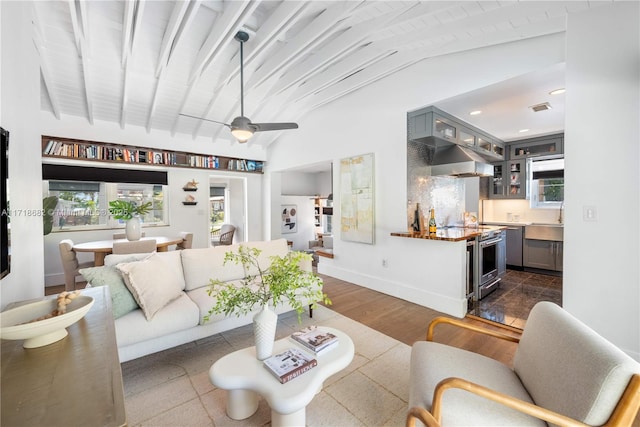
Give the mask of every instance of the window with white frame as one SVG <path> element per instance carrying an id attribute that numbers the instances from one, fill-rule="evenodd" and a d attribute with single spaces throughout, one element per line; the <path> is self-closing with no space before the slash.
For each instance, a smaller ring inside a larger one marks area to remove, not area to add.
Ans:
<path id="1" fill-rule="evenodd" d="M 564 158 L 555 158 L 553 159 L 531 159 L 531 173 L 530 185 L 531 203 L 531 208 L 557 208 L 562 206 L 564 199 Z"/>
<path id="2" fill-rule="evenodd" d="M 124 228 L 124 221 L 113 219 L 109 213 L 109 202 L 115 200 L 129 200 L 138 203 L 152 202 L 152 210 L 141 218 L 143 226 L 168 225 L 167 171 L 139 169 L 90 167 L 61 164 L 42 164 L 43 180 L 43 196 L 57 196 L 58 202 L 53 217 L 53 232 L 79 230 Z"/>
<path id="3" fill-rule="evenodd" d="M 168 217 L 166 199 L 167 192 L 165 185 L 138 183 L 116 183 L 48 180 L 43 182 L 48 195 L 58 197 L 58 203 L 53 215 L 53 232 L 76 230 L 123 228 L 126 222 L 112 218 L 109 214 L 109 202 L 113 200 L 127 200 L 142 204 L 152 201 L 152 210 L 141 218 L 142 226 L 168 225 Z"/>

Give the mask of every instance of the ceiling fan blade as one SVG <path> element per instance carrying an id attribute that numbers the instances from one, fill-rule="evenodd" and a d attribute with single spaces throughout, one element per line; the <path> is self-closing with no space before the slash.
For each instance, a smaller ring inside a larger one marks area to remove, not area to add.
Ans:
<path id="1" fill-rule="evenodd" d="M 230 124 L 214 120 L 185 114 L 179 113 L 180 116 L 182 116 L 200 120 L 216 123 L 224 125 L 228 127 L 231 127 Z"/>
<path id="2" fill-rule="evenodd" d="M 299 124 L 291 122 L 289 123 L 251 123 L 250 126 L 254 128 L 256 132 L 263 131 L 285 130 L 290 129 L 297 129 Z"/>

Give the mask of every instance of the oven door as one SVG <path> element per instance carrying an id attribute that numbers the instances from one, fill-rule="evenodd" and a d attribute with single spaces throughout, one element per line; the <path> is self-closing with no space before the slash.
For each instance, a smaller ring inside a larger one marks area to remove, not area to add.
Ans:
<path id="1" fill-rule="evenodd" d="M 502 236 L 490 239 L 479 242 L 479 278 L 480 288 L 494 281 L 498 278 L 498 264 L 499 256 L 498 245 L 502 240 Z"/>

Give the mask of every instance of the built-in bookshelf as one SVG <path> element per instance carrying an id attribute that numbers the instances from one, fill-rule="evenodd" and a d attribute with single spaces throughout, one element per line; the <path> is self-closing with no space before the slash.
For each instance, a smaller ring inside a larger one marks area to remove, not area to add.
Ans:
<path id="1" fill-rule="evenodd" d="M 263 173 L 264 162 L 262 161 L 177 151 L 155 149 L 109 143 L 48 136 L 42 135 L 42 157 L 63 158 L 77 160 L 139 164 L 163 166 L 223 170 L 257 173 Z"/>

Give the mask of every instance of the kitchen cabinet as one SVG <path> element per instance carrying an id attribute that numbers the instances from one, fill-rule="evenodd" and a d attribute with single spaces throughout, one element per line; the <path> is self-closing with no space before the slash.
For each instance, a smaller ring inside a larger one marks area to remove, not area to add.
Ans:
<path id="1" fill-rule="evenodd" d="M 407 113 L 407 134 L 409 140 L 419 141 L 425 138 L 434 137 L 440 140 L 453 143 L 470 148 L 486 157 L 497 160 L 504 160 L 505 156 L 505 147 L 504 143 L 496 138 L 489 135 L 469 124 L 435 107 L 432 106 Z"/>
<path id="2" fill-rule="evenodd" d="M 523 260 L 525 267 L 556 271 L 563 271 L 563 242 L 526 239 L 525 240 L 523 255 L 524 259 Z"/>
<path id="3" fill-rule="evenodd" d="M 525 140 L 522 140 L 509 144 L 510 159 L 522 159 L 535 156 L 559 154 L 563 154 L 563 134 L 557 134 L 555 135 L 533 138 Z"/>
<path id="4" fill-rule="evenodd" d="M 493 163 L 494 167 L 494 172 L 490 192 L 490 198 L 495 199 L 527 199 L 529 196 L 528 192 L 527 165 L 526 159 L 520 160 L 511 160 L 497 163 Z"/>
<path id="5" fill-rule="evenodd" d="M 525 227 L 525 237 L 523 251 L 523 263 L 524 267 L 556 271 L 563 271 L 563 227 L 554 225 L 531 225 Z"/>
<path id="6" fill-rule="evenodd" d="M 523 267 L 523 226 L 516 226 L 508 225 L 506 231 L 506 264 L 517 267 Z"/>

